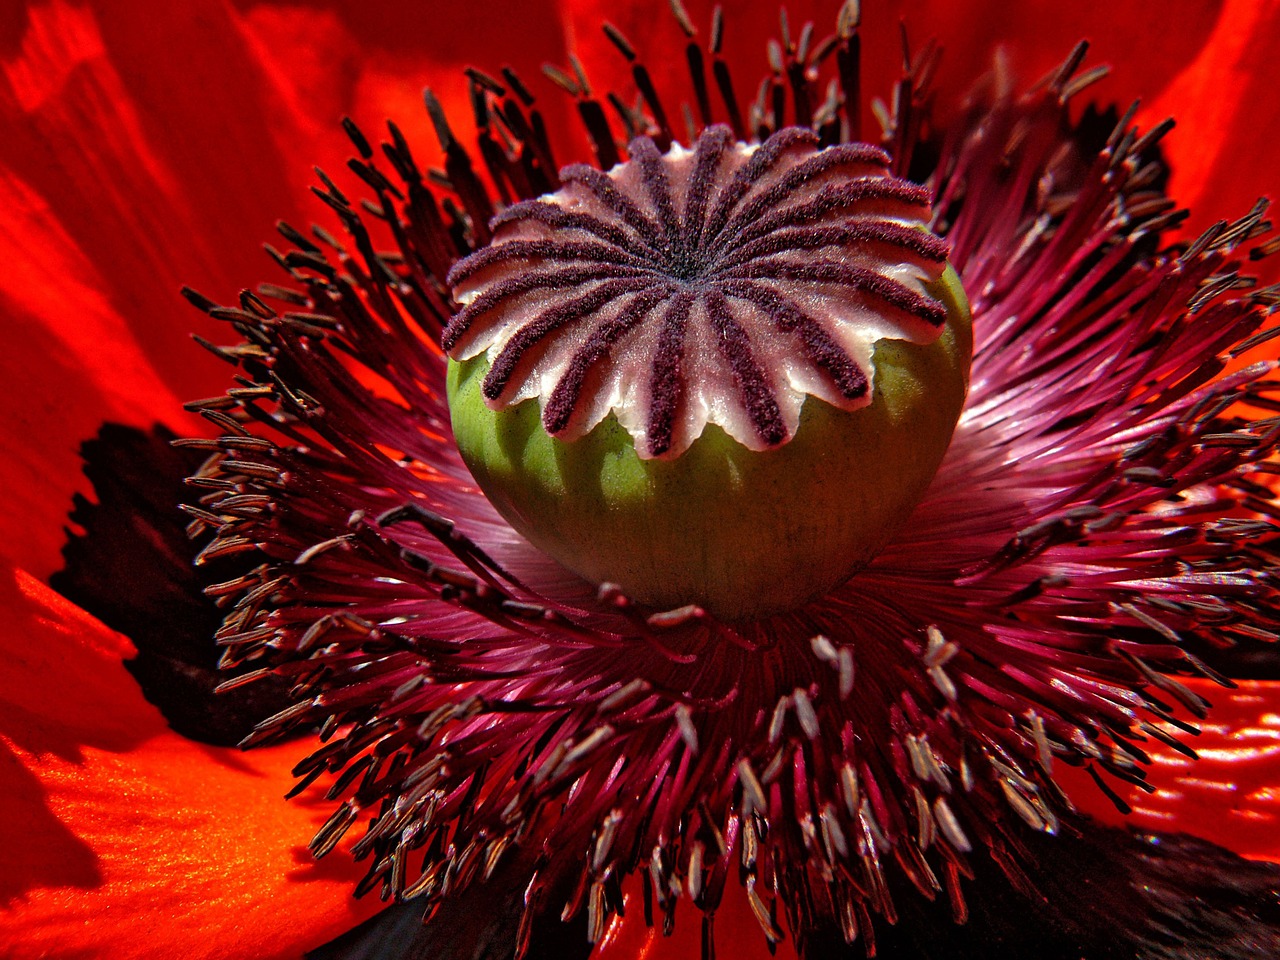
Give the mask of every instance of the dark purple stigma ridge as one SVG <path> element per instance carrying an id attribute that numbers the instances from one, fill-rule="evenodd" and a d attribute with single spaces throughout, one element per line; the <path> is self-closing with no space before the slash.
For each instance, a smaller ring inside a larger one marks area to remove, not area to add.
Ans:
<path id="1" fill-rule="evenodd" d="M 509 223 L 535 222 L 557 230 L 583 230 L 638 256 L 652 255 L 652 249 L 644 238 L 591 214 L 566 211 L 559 207 L 541 200 L 529 200 L 514 205 L 491 220 L 491 228 L 496 232 L 499 227 Z"/>
<path id="2" fill-rule="evenodd" d="M 585 240 L 559 241 L 541 238 L 528 240 L 514 240 L 487 247 L 458 262 L 450 272 L 447 279 L 451 287 L 457 287 L 481 271 L 496 264 L 512 260 L 546 259 L 555 262 L 601 262 L 626 266 L 647 267 L 651 262 L 609 244 Z"/>
<path id="3" fill-rule="evenodd" d="M 546 337 L 566 324 L 597 311 L 619 296 L 644 289 L 653 283 L 652 278 L 638 277 L 606 281 L 597 285 L 584 295 L 558 305 L 542 314 L 533 322 L 521 328 L 502 349 L 484 380 L 482 388 L 484 396 L 490 400 L 498 399 L 507 385 L 513 372 L 526 353 Z"/>
<path id="4" fill-rule="evenodd" d="M 716 177 L 725 152 L 732 142 L 732 132 L 726 127 L 721 125 L 707 128 L 698 139 L 695 150 L 694 170 L 687 189 L 683 232 L 687 246 L 686 256 L 701 247 L 706 211 L 716 184 Z"/>
<path id="5" fill-rule="evenodd" d="M 639 164 L 643 182 L 658 215 L 658 221 L 665 235 L 668 251 L 672 251 L 680 232 L 680 225 L 674 206 L 670 185 L 662 155 L 652 140 L 647 137 L 640 137 L 632 141 L 629 148 L 633 161 Z"/>
<path id="6" fill-rule="evenodd" d="M 866 396 L 869 385 L 866 375 L 849 354 L 827 334 L 821 325 L 800 308 L 772 289 L 745 280 L 726 282 L 722 287 L 726 295 L 752 304 L 763 311 L 781 331 L 799 333 L 804 356 L 827 372 L 843 396 L 852 401 Z"/>
<path id="7" fill-rule="evenodd" d="M 707 216 L 700 235 L 703 242 L 717 235 L 734 208 L 754 185 L 768 173 L 786 151 L 800 145 L 817 146 L 817 136 L 805 129 L 789 127 L 775 133 L 759 146 L 746 163 L 738 169 L 725 187 L 719 193 L 711 210 Z"/>
<path id="8" fill-rule="evenodd" d="M 772 388 L 754 356 L 748 336 L 736 321 L 724 295 L 718 291 L 712 291 L 704 300 L 707 313 L 718 335 L 717 343 L 723 356 L 729 361 L 745 408 L 759 438 L 768 446 L 775 446 L 787 440 L 788 433 Z"/>
<path id="9" fill-rule="evenodd" d="M 845 150 L 839 147 L 832 147 L 805 160 L 785 172 L 777 182 L 767 187 L 733 210 L 732 214 L 718 231 L 708 232 L 705 241 L 712 250 L 716 250 L 772 210 L 783 208 L 788 197 L 807 184 L 841 166 L 880 166 L 863 158 L 868 155 L 878 155 L 882 152 L 869 147 L 864 151 Z M 896 192 L 895 185 L 907 188 L 913 186 L 887 176 L 887 168 L 880 167 L 881 175 L 861 173 L 858 178 L 870 181 L 866 186 L 872 196 L 891 195 Z M 926 193 L 922 202 L 927 206 L 928 198 Z"/>
<path id="10" fill-rule="evenodd" d="M 452 350 L 476 320 L 527 293 L 577 287 L 594 280 L 619 278 L 642 275 L 639 268 L 591 264 L 593 265 L 553 271 L 526 274 L 497 281 L 455 315 L 442 334 L 442 345 L 446 351 Z"/>
<path id="11" fill-rule="evenodd" d="M 751 240 L 788 227 L 809 225 L 821 222 L 830 215 L 860 204 L 867 204 L 872 209 L 849 211 L 848 218 L 886 215 L 885 206 L 901 205 L 901 209 L 891 210 L 896 214 L 926 214 L 929 208 L 929 198 L 926 191 L 914 184 L 882 177 L 869 176 L 856 178 L 848 182 L 825 186 L 812 199 L 783 205 L 734 231 L 721 233 L 725 240 L 739 246 Z M 935 235 L 912 229 L 913 233 L 922 239 L 926 239 L 946 256 L 948 245 Z M 927 259 L 938 259 L 928 254 Z"/>
<path id="12" fill-rule="evenodd" d="M 604 205 L 641 235 L 654 253 L 663 247 L 663 235 L 661 229 L 647 214 L 619 189 L 608 174 L 588 165 L 572 165 L 561 170 L 561 180 L 565 183 L 576 183 L 586 188 Z"/>
<path id="13" fill-rule="evenodd" d="M 934 263 L 945 263 L 948 251 L 948 245 L 937 238 L 908 227 L 876 221 L 852 221 L 847 225 L 828 224 L 778 230 L 748 243 L 733 248 L 714 262 L 716 270 L 725 270 L 755 259 L 795 251 L 808 251 L 829 246 L 871 248 L 887 255 L 909 253 Z"/>
<path id="14" fill-rule="evenodd" d="M 674 299 L 664 318 L 653 362 L 650 383 L 650 413 L 648 421 L 648 447 L 652 456 L 659 457 L 670 450 L 674 437 L 674 425 L 678 409 L 684 393 L 684 379 L 682 375 L 683 343 L 695 295 L 686 289 Z"/>
<path id="15" fill-rule="evenodd" d="M 543 410 L 542 417 L 543 426 L 549 434 L 556 435 L 566 428 L 578 404 L 583 384 L 591 367 L 610 352 L 630 331 L 636 328 L 659 302 L 670 297 L 675 288 L 668 286 L 636 294 L 620 313 L 594 329 L 580 348 L 576 351 Z"/>
<path id="16" fill-rule="evenodd" d="M 763 259 L 754 261 L 725 272 L 727 277 L 745 279 L 838 284 L 849 287 L 874 298 L 889 306 L 938 328 L 946 321 L 947 311 L 941 303 L 917 292 L 899 282 L 868 269 L 833 260 L 823 260 L 800 264 Z"/>

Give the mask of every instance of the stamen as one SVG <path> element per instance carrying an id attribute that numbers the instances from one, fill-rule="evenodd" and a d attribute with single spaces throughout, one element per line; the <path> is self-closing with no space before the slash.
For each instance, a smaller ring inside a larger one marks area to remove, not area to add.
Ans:
<path id="1" fill-rule="evenodd" d="M 910 890 L 946 898 L 962 920 L 969 851 L 1018 876 L 1024 827 L 1051 834 L 1068 808 L 1050 777 L 1059 760 L 1083 765 L 1123 810 L 1115 782 L 1149 790 L 1142 768 L 1157 743 L 1186 754 L 1203 699 L 1169 672 L 1220 678 L 1217 645 L 1275 642 L 1277 385 L 1272 361 L 1223 374 L 1228 359 L 1268 341 L 1276 288 L 1248 289 L 1234 246 L 1274 253 L 1260 207 L 1179 249 L 1159 236 L 1187 215 L 1159 192 L 1165 169 L 1153 152 L 1165 124 L 1139 136 L 1129 114 L 1100 151 L 1062 103 L 1097 76 L 1073 58 L 1047 86 L 1018 99 L 980 100 L 950 136 L 920 147 L 937 47 L 909 51 L 884 126 L 895 157 L 868 146 L 819 147 L 860 138 L 858 3 L 845 4 L 831 43 L 783 35 L 755 117 L 765 132 L 788 108 L 820 129 L 786 128 L 749 147 L 722 51 L 724 14 L 717 8 L 705 58 L 677 0 L 698 117 L 712 116 L 706 56 L 730 127 L 707 127 L 687 149 L 639 140 L 623 166 L 602 102 L 641 127 L 657 97 L 632 110 L 615 91 L 593 96 L 580 65 L 560 74 L 607 169 L 556 169 L 536 101 L 513 73 L 469 75 L 481 156 L 459 143 L 435 98 L 425 100 L 446 155 L 444 173 L 422 169 L 394 124 L 380 152 L 349 122 L 354 177 L 374 194 L 364 205 L 323 176 L 317 194 L 339 214 L 346 238 L 279 227 L 289 249 L 268 251 L 290 278 L 223 307 L 190 290 L 186 299 L 245 339 L 233 347 L 201 344 L 240 370 L 226 397 L 191 402 L 219 434 L 188 445 L 209 455 L 189 481 L 191 534 L 208 539 L 199 564 L 252 555 L 256 569 L 227 571 L 207 592 L 228 616 L 217 637 L 226 661 L 293 692 L 247 740 L 253 744 L 319 725 L 320 746 L 295 769 L 301 786 L 333 774 L 342 805 L 313 841 L 323 855 L 359 820 L 370 824 L 355 850 L 372 865 L 360 889 L 436 905 L 469 883 L 514 863 L 527 891 L 515 951 L 541 950 L 535 918 L 580 915 L 597 938 L 620 906 L 619 879 L 639 870 L 646 915 L 670 930 L 682 895 L 710 913 L 736 871 L 767 942 L 788 934 L 874 941 Z M 927 291 L 949 257 L 973 296 L 978 344 L 968 405 L 940 473 L 911 518 L 858 576 L 798 610 L 729 624 L 687 597 L 649 606 L 613 584 L 582 585 L 519 537 L 480 495 L 451 440 L 440 341 L 458 359 L 487 358 L 486 392 L 495 405 L 538 400 L 546 432 L 570 442 L 613 414 L 643 457 L 677 458 L 711 422 L 754 450 L 788 442 L 807 391 L 849 411 L 871 402 L 873 332 L 929 343 L 943 314 Z M 816 109 L 808 74 L 834 51 L 835 87 Z M 909 162 L 931 176 L 929 192 L 893 179 Z M 511 856 L 537 834 L 537 869 Z M 373 249 L 384 223 L 397 252 Z"/>
<path id="2" fill-rule="evenodd" d="M 727 63 L 721 55 L 724 25 L 723 5 L 717 4 L 713 11 L 713 18 L 709 48 L 713 58 L 713 75 L 723 102 L 729 117 L 729 124 L 735 139 L 741 142 L 747 138 L 747 134 Z"/>

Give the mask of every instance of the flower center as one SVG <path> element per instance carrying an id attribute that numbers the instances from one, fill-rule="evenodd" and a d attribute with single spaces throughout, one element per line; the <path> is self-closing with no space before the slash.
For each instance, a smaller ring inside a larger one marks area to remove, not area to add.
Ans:
<path id="1" fill-rule="evenodd" d="M 445 330 L 444 345 L 454 359 L 468 360 L 485 353 L 490 366 L 483 383 L 484 401 L 495 411 L 537 397 L 547 433 L 567 441 L 582 437 L 612 413 L 631 435 L 641 458 L 676 458 L 713 422 L 753 451 L 778 446 L 794 436 L 805 396 L 813 395 L 840 409 L 857 409 L 872 402 L 872 345 L 884 337 L 931 344 L 940 334 L 948 313 L 926 286 L 942 277 L 947 246 L 927 230 L 928 194 L 922 187 L 889 176 L 884 151 L 861 143 L 819 150 L 812 132 L 789 127 L 757 147 L 733 142 L 726 127 L 711 127 L 689 151 L 676 145 L 664 156 L 646 137 L 633 141 L 631 160 L 606 173 L 587 166 L 567 167 L 559 193 L 514 205 L 496 219 L 493 243 L 458 264 L 449 277 L 462 308 Z"/>
<path id="2" fill-rule="evenodd" d="M 449 394 L 455 437 L 473 476 L 504 517 L 531 542 L 591 582 L 617 584 L 630 598 L 659 607 L 698 606 L 728 620 L 753 619 L 795 607 L 843 582 L 893 536 L 925 490 L 950 440 L 964 395 L 969 361 L 968 311 L 953 272 L 946 282 L 946 245 L 928 230 L 929 199 L 922 187 L 891 177 L 885 152 L 863 143 L 820 149 L 811 131 L 785 128 L 757 147 L 734 143 L 724 127 L 711 127 L 689 151 L 676 146 L 663 156 L 648 138 L 633 141 L 630 160 L 606 173 L 590 167 L 567 167 L 558 193 L 515 205 L 496 218 L 492 243 L 459 263 L 449 275 L 460 309 L 443 334 L 451 359 Z"/>

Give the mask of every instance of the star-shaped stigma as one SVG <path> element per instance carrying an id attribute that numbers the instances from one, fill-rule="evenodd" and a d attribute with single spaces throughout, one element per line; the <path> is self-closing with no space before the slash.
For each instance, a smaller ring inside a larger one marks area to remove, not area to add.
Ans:
<path id="1" fill-rule="evenodd" d="M 927 344 L 939 337 L 948 313 L 928 289 L 944 271 L 948 245 L 928 231 L 929 195 L 924 188 L 889 175 L 887 153 L 864 143 L 821 148 L 811 130 L 784 128 L 756 147 L 735 142 L 726 126 L 704 130 L 691 151 L 675 145 L 664 156 L 648 137 L 630 143 L 630 159 L 606 173 L 586 165 L 565 168 L 557 193 L 515 204 L 494 219 L 492 243 L 456 264 L 448 279 L 462 308 L 444 330 L 443 346 L 455 360 L 488 355 L 483 397 L 494 410 L 538 397 L 544 429 L 565 441 L 583 437 L 611 413 L 630 434 L 642 458 L 675 458 L 713 423 L 752 451 L 778 446 L 794 435 L 807 394 L 847 411 L 870 404 L 873 395 L 873 345 L 883 337 Z"/>

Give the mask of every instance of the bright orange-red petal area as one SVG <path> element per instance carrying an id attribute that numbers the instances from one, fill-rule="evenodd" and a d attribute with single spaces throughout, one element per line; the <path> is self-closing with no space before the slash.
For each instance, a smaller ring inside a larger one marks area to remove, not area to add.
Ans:
<path id="1" fill-rule="evenodd" d="M 396 117 L 426 164 L 438 163 L 438 148 L 419 94 L 425 84 L 436 88 L 465 138 L 473 128 L 463 64 L 514 62 L 536 88 L 542 60 L 563 60 L 563 37 L 552 0 L 498 0 L 484 4 L 317 2 L 304 5 L 196 0 L 173 4 L 118 0 L 31 0 L 7 4 L 0 18 L 0 263 L 0 316 L 6 335 L 0 358 L 0 489 L 0 554 L 42 578 L 58 567 L 62 522 L 73 490 L 84 489 L 76 449 L 106 419 L 147 427 L 157 419 L 187 433 L 201 429 L 181 414 L 180 401 L 219 392 L 228 384 L 229 370 L 189 341 L 191 330 L 218 342 L 235 342 L 235 331 L 192 310 L 177 294 L 184 283 L 226 303 L 260 280 L 282 278 L 260 248 L 282 216 L 304 229 L 316 219 L 341 235 L 332 215 L 306 191 L 318 162 L 346 186 L 355 179 L 343 166 L 353 151 L 338 122 L 343 113 L 354 115 L 377 144 L 388 116 Z M 565 97 L 544 97 L 549 122 L 560 128 L 572 105 Z"/>
<path id="2" fill-rule="evenodd" d="M 1280 99 L 1275 95 L 1280 82 L 1280 62 L 1274 54 L 1280 38 L 1280 3 L 1275 0 L 1226 0 L 1221 14 L 1196 57 L 1189 58 L 1178 75 L 1146 112 L 1154 120 L 1172 114 L 1179 122 L 1180 136 L 1171 136 L 1165 149 L 1172 166 L 1171 194 L 1193 211 L 1189 229 L 1201 230 L 1220 218 L 1242 217 L 1260 195 L 1280 202 L 1280 166 L 1277 162 L 1277 131 L 1280 127 Z"/>
<path id="3" fill-rule="evenodd" d="M 1204 680 L 1182 679 L 1187 686 L 1213 704 L 1208 720 L 1200 722 L 1200 736 L 1180 735 L 1180 739 L 1200 755 L 1195 761 L 1154 740 L 1141 746 L 1153 759 L 1147 780 L 1156 788 L 1153 794 L 1112 782 L 1134 811 L 1127 817 L 1120 815 L 1086 776 L 1065 768 L 1054 772 L 1080 809 L 1106 822 L 1159 832 L 1194 834 L 1252 859 L 1280 861 L 1280 682 L 1240 681 L 1237 690 L 1228 690 Z"/>
<path id="4" fill-rule="evenodd" d="M 1154 762 L 1150 777 L 1157 790 L 1151 795 L 1133 789 L 1127 797 L 1134 809 L 1130 821 L 1143 829 L 1193 833 L 1250 858 L 1280 862 L 1280 683 L 1242 681 L 1238 690 L 1228 692 L 1205 681 L 1187 684 L 1215 705 L 1207 721 L 1201 722 L 1202 735 L 1185 740 L 1200 755 L 1196 762 L 1166 748 L 1152 750 Z"/>
<path id="5" fill-rule="evenodd" d="M 288 770 L 302 749 L 295 744 L 248 753 L 198 745 L 170 731 L 157 711 L 145 702 L 120 661 L 133 653 L 130 643 L 22 572 L 0 569 L 0 603 L 6 611 L 0 659 L 0 955 L 15 960 L 38 957 L 167 960 L 294 958 L 354 925 L 379 907 L 376 901 L 356 903 L 350 893 L 361 872 L 342 852 L 317 865 L 302 846 L 328 814 L 331 805 L 321 800 L 283 801 L 291 782 Z"/>

